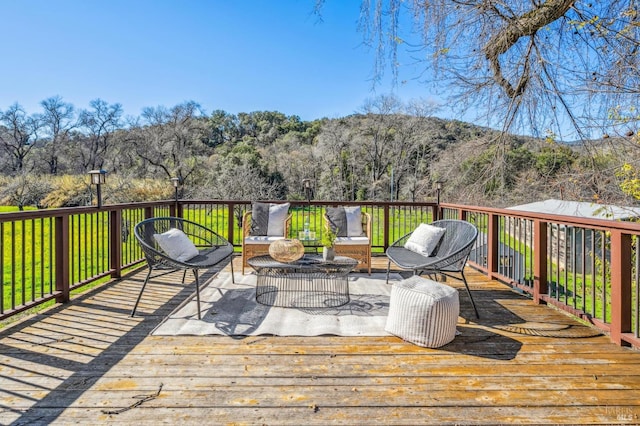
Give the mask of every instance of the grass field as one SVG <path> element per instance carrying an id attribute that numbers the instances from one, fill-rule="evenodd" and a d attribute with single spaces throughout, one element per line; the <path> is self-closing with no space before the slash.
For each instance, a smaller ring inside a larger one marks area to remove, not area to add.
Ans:
<path id="1" fill-rule="evenodd" d="M 18 207 L 16 206 L 0 206 L 0 213 L 13 212 L 15 212 L 20 211 Z M 24 208 L 25 211 L 30 210 L 38 210 L 34 207 L 28 206 Z"/>

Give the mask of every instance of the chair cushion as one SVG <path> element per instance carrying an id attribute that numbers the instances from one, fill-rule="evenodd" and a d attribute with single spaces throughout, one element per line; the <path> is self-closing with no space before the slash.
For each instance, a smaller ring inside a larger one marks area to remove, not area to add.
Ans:
<path id="1" fill-rule="evenodd" d="M 438 227 L 422 223 L 415 229 L 405 244 L 404 247 L 419 254 L 426 256 L 430 256 L 434 253 L 437 246 L 445 232 L 445 228 Z"/>
<path id="2" fill-rule="evenodd" d="M 250 229 L 250 235 L 262 235 L 266 236 L 268 229 L 269 211 L 270 203 L 261 203 L 257 202 L 252 204 L 252 209 Z"/>
<path id="3" fill-rule="evenodd" d="M 275 241 L 284 239 L 286 237 L 282 236 L 277 237 L 275 236 L 249 236 L 244 239 L 244 243 L 247 244 L 270 244 L 270 243 Z"/>
<path id="4" fill-rule="evenodd" d="M 283 237 L 285 230 L 285 223 L 289 209 L 290 203 L 261 203 L 257 202 L 252 204 L 252 209 L 250 235 L 255 236 L 278 236 Z"/>
<path id="5" fill-rule="evenodd" d="M 362 225 L 362 215 L 360 206 L 344 206 L 347 224 L 347 237 L 360 237 L 364 235 Z"/>
<path id="6" fill-rule="evenodd" d="M 175 228 L 172 228 L 161 234 L 154 234 L 154 238 L 162 250 L 171 258 L 181 262 L 184 262 L 198 255 L 199 251 L 194 244 L 183 231 Z"/>
<path id="7" fill-rule="evenodd" d="M 276 204 L 272 203 L 269 208 L 269 222 L 268 227 L 267 236 L 284 236 L 285 230 L 285 222 L 287 218 L 290 203 Z"/>
<path id="8" fill-rule="evenodd" d="M 326 207 L 326 214 L 331 230 L 339 237 L 347 237 L 347 223 L 346 214 L 343 207 Z"/>
<path id="9" fill-rule="evenodd" d="M 335 244 L 344 245 L 368 245 L 370 240 L 366 237 L 339 237 L 335 239 Z"/>
<path id="10" fill-rule="evenodd" d="M 338 237 L 356 237 L 365 236 L 362 226 L 362 215 L 360 206 L 340 206 L 338 207 L 327 207 L 326 214 L 332 231 L 335 232 Z"/>

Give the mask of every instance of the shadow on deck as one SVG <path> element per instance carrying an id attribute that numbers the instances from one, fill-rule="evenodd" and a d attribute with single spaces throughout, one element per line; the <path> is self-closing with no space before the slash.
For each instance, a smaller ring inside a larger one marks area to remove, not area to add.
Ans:
<path id="1" fill-rule="evenodd" d="M 460 335 L 451 343 L 439 349 L 420 348 L 394 337 L 290 337 L 256 336 L 238 340 L 223 336 L 150 336 L 150 332 L 194 291 L 192 282 L 185 287 L 180 285 L 181 273 L 169 273 L 152 280 L 134 319 L 128 316 L 144 278 L 145 270 L 88 292 L 67 305 L 57 306 L 0 330 L 0 424 L 94 423 L 144 424 L 162 421 L 172 424 L 214 424 L 237 423 L 262 424 L 465 424 L 528 423 L 543 424 L 640 423 L 640 352 L 616 346 L 598 332 L 549 307 L 536 305 L 525 297 L 471 269 L 466 273 L 482 318 L 477 321 L 465 292 L 461 291 Z M 386 268 L 386 258 L 374 258 L 374 268 Z M 239 258 L 235 258 L 236 271 L 240 271 Z M 210 271 L 202 282 L 217 272 Z"/>

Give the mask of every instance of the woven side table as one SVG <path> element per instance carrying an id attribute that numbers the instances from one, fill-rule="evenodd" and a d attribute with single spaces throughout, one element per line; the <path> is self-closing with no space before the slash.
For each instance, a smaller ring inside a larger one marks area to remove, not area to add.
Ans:
<path id="1" fill-rule="evenodd" d="M 325 262 L 320 255 L 306 255 L 297 261 L 286 263 L 276 261 L 268 255 L 249 258 L 247 263 L 257 271 L 256 296 L 256 302 L 270 306 L 302 308 L 316 308 L 341 306 L 349 302 L 348 274 L 354 269 L 358 262 L 354 259 L 347 257 L 337 257 L 332 261 Z"/>

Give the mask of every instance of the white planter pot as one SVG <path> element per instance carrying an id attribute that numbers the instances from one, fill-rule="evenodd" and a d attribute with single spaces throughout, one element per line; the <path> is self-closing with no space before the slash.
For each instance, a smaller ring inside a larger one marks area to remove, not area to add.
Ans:
<path id="1" fill-rule="evenodd" d="M 335 256 L 335 249 L 332 247 L 323 247 L 323 260 L 326 261 L 330 261 L 334 260 Z"/>

